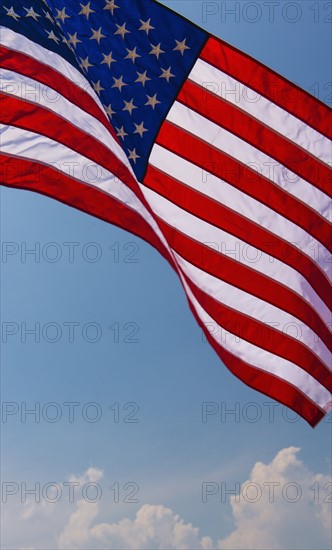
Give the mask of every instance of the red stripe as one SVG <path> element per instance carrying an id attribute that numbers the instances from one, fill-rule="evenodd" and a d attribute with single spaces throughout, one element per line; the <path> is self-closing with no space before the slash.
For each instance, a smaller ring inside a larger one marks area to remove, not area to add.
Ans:
<path id="1" fill-rule="evenodd" d="M 176 269 L 173 259 L 150 226 L 137 212 L 104 192 L 68 176 L 53 168 L 35 161 L 14 157 L 4 154 L 0 154 L 0 174 L 1 184 L 10 187 L 33 191 L 52 198 L 81 211 L 94 216 L 106 222 L 113 224 L 134 234 L 143 239 L 156 248 L 170 263 Z"/>
<path id="2" fill-rule="evenodd" d="M 297 388 L 284 380 L 273 374 L 268 373 L 257 368 L 240 359 L 221 346 L 216 341 L 211 335 L 198 315 L 194 307 L 188 298 L 189 306 L 198 323 L 203 330 L 209 342 L 225 365 L 231 372 L 248 386 L 253 389 L 262 393 L 288 407 L 301 416 L 313 427 L 324 417 L 326 413 Z"/>
<path id="3" fill-rule="evenodd" d="M 198 268 L 224 281 L 289 313 L 303 322 L 317 334 L 328 348 L 331 344 L 331 336 L 327 327 L 314 309 L 300 296 L 284 285 L 220 253 L 184 234 L 159 218 L 158 224 L 170 245 L 178 254 Z"/>
<path id="4" fill-rule="evenodd" d="M 248 167 L 210 145 L 204 142 L 172 123 L 165 121 L 160 130 L 156 142 L 165 148 L 204 170 L 225 181 L 246 194 L 264 204 L 303 229 L 327 248 L 331 247 L 331 228 L 329 223 L 314 210 L 277 186 L 254 170 L 250 170 Z"/>
<path id="5" fill-rule="evenodd" d="M 219 326 L 231 333 L 248 342 L 277 356 L 281 357 L 297 365 L 310 374 L 321 384 L 331 392 L 332 390 L 332 373 L 317 355 L 310 350 L 307 346 L 294 338 L 279 331 L 243 313 L 221 303 L 199 288 L 196 284 L 192 282 L 188 276 L 184 275 L 193 293 L 200 304 Z"/>
<path id="6" fill-rule="evenodd" d="M 10 49 L 0 45 L 0 67 L 16 72 L 41 83 L 56 91 L 69 101 L 88 113 L 102 123 L 108 132 L 111 133 L 115 140 L 119 141 L 112 126 L 101 109 L 89 94 L 70 80 L 54 69 L 44 64 L 25 54 Z M 87 86 L 90 86 L 87 80 Z"/>
<path id="7" fill-rule="evenodd" d="M 195 216 L 237 237 L 252 246 L 276 258 L 296 270 L 307 279 L 311 286 L 319 293 L 321 287 L 327 284 L 329 289 L 329 282 L 316 263 L 291 244 L 260 226 L 218 202 L 191 188 L 149 164 L 143 184 L 178 206 Z"/>
<path id="8" fill-rule="evenodd" d="M 303 149 L 255 119 L 246 113 L 193 82 L 186 81 L 177 98 L 178 101 L 214 123 L 225 129 L 269 156 L 299 176 L 312 184 L 327 195 L 331 197 L 331 173 L 330 168 Z"/>
<path id="9" fill-rule="evenodd" d="M 229 75 L 293 115 L 327 137 L 332 138 L 332 130 L 331 111 L 327 106 L 306 92 L 265 66 L 244 53 L 215 37 L 210 37 L 201 53 L 200 58 Z"/>

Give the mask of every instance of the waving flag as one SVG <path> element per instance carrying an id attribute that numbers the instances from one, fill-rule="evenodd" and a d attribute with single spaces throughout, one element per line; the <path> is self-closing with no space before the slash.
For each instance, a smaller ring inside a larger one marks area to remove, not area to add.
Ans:
<path id="1" fill-rule="evenodd" d="M 292 408 L 314 426 L 331 407 L 331 291 L 329 279 L 331 243 L 330 206 L 331 117 L 328 107 L 259 63 L 152 0 L 96 0 L 85 3 L 60 0 L 19 2 L 4 0 L 1 9 L 1 122 L 2 126 L 1 181 L 3 185 L 36 191 L 126 229 L 149 242 L 167 258 L 181 279 L 191 310 L 225 365 L 246 384 Z"/>

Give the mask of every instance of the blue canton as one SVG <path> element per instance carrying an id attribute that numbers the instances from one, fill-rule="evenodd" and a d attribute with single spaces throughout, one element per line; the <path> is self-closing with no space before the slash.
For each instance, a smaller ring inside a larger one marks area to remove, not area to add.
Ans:
<path id="1" fill-rule="evenodd" d="M 148 157 L 160 127 L 189 73 L 207 38 L 207 34 L 193 24 L 154 1 L 93 0 L 89 2 L 66 2 L 59 0 L 18 2 L 13 0 L 6 0 L 2 8 L 2 23 L 47 48 L 59 53 L 83 73 L 99 97 L 138 178 L 143 179 Z"/>

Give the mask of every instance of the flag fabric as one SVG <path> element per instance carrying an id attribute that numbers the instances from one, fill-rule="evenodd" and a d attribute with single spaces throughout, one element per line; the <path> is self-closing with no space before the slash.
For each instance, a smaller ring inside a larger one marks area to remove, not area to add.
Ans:
<path id="1" fill-rule="evenodd" d="M 331 113 L 327 106 L 252 58 L 211 35 L 159 3 L 151 0 L 93 0 L 87 2 L 4 0 L 1 9 L 1 181 L 2 185 L 36 191 L 132 232 L 150 243 L 168 260 L 180 277 L 191 309 L 211 345 L 228 368 L 247 385 L 290 407 L 314 426 L 331 407 L 331 225 L 329 220 L 331 171 Z"/>

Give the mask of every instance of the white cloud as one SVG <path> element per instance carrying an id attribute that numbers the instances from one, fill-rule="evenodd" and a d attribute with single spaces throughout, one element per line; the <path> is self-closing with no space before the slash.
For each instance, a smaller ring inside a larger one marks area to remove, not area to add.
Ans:
<path id="1" fill-rule="evenodd" d="M 174 549 L 178 550 L 209 549 L 218 548 L 223 550 L 276 549 L 295 549 L 330 548 L 329 536 L 331 525 L 329 504 L 327 500 L 331 477 L 312 474 L 297 456 L 299 448 L 291 447 L 279 452 L 269 465 L 258 461 L 252 469 L 249 479 L 241 485 L 240 495 L 230 497 L 235 527 L 234 531 L 227 537 L 214 543 L 211 537 L 201 537 L 199 529 L 191 524 L 187 523 L 169 508 L 159 505 L 145 504 L 138 510 L 134 519 L 125 518 L 116 523 L 95 523 L 99 510 L 99 503 L 93 504 L 81 500 L 77 502 L 77 507 L 59 538 L 59 549 L 94 549 Z"/>
<path id="2" fill-rule="evenodd" d="M 63 532 L 59 538 L 59 548 L 71 549 L 80 548 L 92 548 L 88 545 L 91 538 L 90 532 L 92 528 L 92 524 L 98 514 L 99 508 L 99 503 L 81 499 L 77 500 L 77 508 L 74 513 L 70 516 L 69 521 Z M 78 477 L 73 475 L 69 478 L 69 481 L 83 485 L 88 482 L 93 483 L 97 483 L 103 476 L 103 471 L 93 468 L 89 468 L 83 475 Z"/>
<path id="3" fill-rule="evenodd" d="M 82 485 L 88 482 L 98 482 L 103 476 L 103 471 L 95 468 L 90 467 L 83 475 L 79 476 L 74 475 L 74 474 L 69 477 L 69 481 L 78 483 Z"/>
<path id="4" fill-rule="evenodd" d="M 83 498 L 81 488 L 86 484 L 100 484 L 104 472 L 95 468 L 90 468 L 82 475 L 72 475 L 67 480 L 78 485 L 75 501 L 69 504 L 62 500 L 55 504 L 28 502 L 17 512 L 12 501 L 4 522 L 6 529 L 7 548 L 54 548 L 75 550 L 96 549 L 156 550 L 161 549 L 192 550 L 196 549 L 251 550 L 327 549 L 331 548 L 331 506 L 328 500 L 332 488 L 331 477 L 311 472 L 298 457 L 299 448 L 290 447 L 280 451 L 270 463 L 255 462 L 246 482 L 242 484 L 240 494 L 229 498 L 235 529 L 226 537 L 221 537 L 225 527 L 220 516 L 220 540 L 216 541 L 209 536 L 203 536 L 198 527 L 186 521 L 170 508 L 162 505 L 143 504 L 136 512 L 135 516 L 116 520 L 109 515 L 109 499 L 100 499 L 95 502 Z M 20 522 L 19 542 L 16 522 L 11 519 L 19 516 L 27 520 Z M 214 502 L 220 508 L 220 493 Z M 229 480 L 229 487 L 234 487 L 235 480 Z M 197 501 L 197 509 L 202 509 L 202 504 Z M 117 507 L 117 518 L 121 518 L 121 513 Z M 200 525 L 204 525 L 204 516 Z"/>
<path id="5" fill-rule="evenodd" d="M 76 509 L 71 515 L 67 524 L 60 535 L 58 541 L 59 549 L 89 549 L 93 548 L 104 549 L 110 548 L 123 549 L 174 549 L 178 550 L 187 549 L 213 549 L 212 541 L 209 537 L 200 538 L 198 529 L 186 523 L 169 508 L 159 505 L 143 505 L 138 511 L 134 520 L 126 518 L 121 520 L 117 523 L 104 523 L 94 524 L 100 510 L 100 502 L 92 502 L 81 499 L 76 502 Z M 71 476 L 69 481 L 83 484 L 87 482 L 98 482 L 104 474 L 99 470 L 91 468 L 82 476 Z"/>
<path id="6" fill-rule="evenodd" d="M 80 500 L 76 512 L 72 515 L 68 524 L 59 539 L 59 549 L 88 549 L 92 548 L 105 549 L 109 548 L 124 549 L 145 549 L 149 550 L 166 549 L 182 550 L 187 549 L 212 549 L 213 545 L 211 537 L 200 537 L 198 528 L 193 527 L 190 523 L 186 523 L 169 508 L 159 505 L 143 505 L 138 511 L 134 520 L 126 518 L 114 524 L 102 523 L 91 526 L 96 514 L 98 503 L 92 509 L 90 504 Z"/>
<path id="7" fill-rule="evenodd" d="M 236 528 L 228 537 L 219 542 L 219 548 L 227 550 L 271 549 L 329 549 L 331 545 L 331 506 L 328 502 L 328 496 L 331 491 L 331 477 L 311 473 L 297 456 L 300 449 L 294 447 L 290 447 L 280 451 L 270 464 L 256 463 L 253 468 L 249 479 L 242 485 L 239 497 L 231 496 L 231 504 Z"/>
<path id="8" fill-rule="evenodd" d="M 116 523 L 94 523 L 97 517 L 99 504 L 92 505 L 79 500 L 76 509 L 59 538 L 59 548 L 64 549 L 68 548 L 79 549 L 91 548 L 106 549 L 174 549 L 179 550 L 190 549 L 257 550 L 330 548 L 330 535 L 331 523 L 327 489 L 331 486 L 331 477 L 311 473 L 297 456 L 300 449 L 292 447 L 280 451 L 268 465 L 258 461 L 252 469 L 249 479 L 241 485 L 240 495 L 230 497 L 235 527 L 234 531 L 227 537 L 214 543 L 211 537 L 201 537 L 198 528 L 184 521 L 168 507 L 144 504 L 138 511 L 134 519 L 125 518 Z"/>

